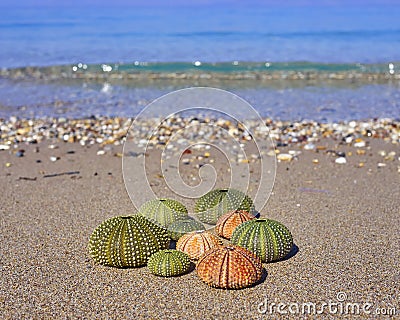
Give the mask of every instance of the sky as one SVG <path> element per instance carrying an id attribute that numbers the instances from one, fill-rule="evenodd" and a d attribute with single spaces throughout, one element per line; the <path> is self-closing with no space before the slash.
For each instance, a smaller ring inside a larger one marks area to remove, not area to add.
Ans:
<path id="1" fill-rule="evenodd" d="M 400 5 L 400 0 L 283 0 L 249 0 L 245 1 L 241 0 L 172 0 L 168 1 L 164 0 L 17 0 L 1 0 L 0 6 L 11 6 L 15 7 L 34 6 L 83 6 L 87 5 L 96 6 L 100 5 L 103 6 L 165 6 L 198 5 L 202 6 L 217 5 L 230 5 L 239 6 L 243 5 L 272 6 L 346 6 L 371 5 Z"/>

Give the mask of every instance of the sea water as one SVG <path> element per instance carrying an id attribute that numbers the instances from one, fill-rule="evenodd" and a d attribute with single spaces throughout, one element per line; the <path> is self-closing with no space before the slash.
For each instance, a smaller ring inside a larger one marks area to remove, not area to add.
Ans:
<path id="1" fill-rule="evenodd" d="M 0 25 L 0 68 L 5 70 L 30 66 L 48 67 L 47 79 L 24 77 L 17 80 L 2 76 L 0 80 L 0 118 L 15 115 L 26 117 L 58 116 L 83 117 L 95 114 L 115 116 L 134 116 L 149 102 L 160 95 L 193 83 L 172 84 L 166 80 L 158 84 L 114 83 L 107 80 L 61 81 L 54 66 L 63 65 L 72 70 L 78 66 L 108 72 L 105 68 L 116 66 L 111 72 L 189 73 L 197 71 L 228 74 L 238 72 L 343 72 L 373 72 L 394 76 L 400 72 L 400 5 L 367 5 L 315 6 L 261 5 L 173 6 L 63 6 L 2 6 Z M 217 86 L 234 92 L 244 97 L 264 116 L 294 120 L 307 118 L 330 121 L 376 117 L 400 117 L 399 80 L 380 82 L 346 83 L 307 82 L 299 80 L 292 82 L 281 79 L 278 84 L 243 81 L 227 81 Z"/>

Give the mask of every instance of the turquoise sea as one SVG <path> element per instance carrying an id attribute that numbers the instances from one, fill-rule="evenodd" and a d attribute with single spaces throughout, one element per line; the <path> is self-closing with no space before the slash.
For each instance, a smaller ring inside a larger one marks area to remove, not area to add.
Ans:
<path id="1" fill-rule="evenodd" d="M 290 6 L 285 4 L 248 6 L 244 4 L 226 5 L 174 6 L 75 6 L 71 5 L 23 6 L 0 5 L 2 12 L 0 23 L 0 117 L 6 118 L 12 115 L 23 117 L 40 117 L 51 116 L 84 117 L 92 115 L 134 116 L 151 100 L 174 89 L 197 85 L 217 87 L 233 91 L 249 101 L 264 116 L 290 120 L 311 119 L 330 121 L 383 117 L 400 118 L 400 4 L 366 5 Z"/>

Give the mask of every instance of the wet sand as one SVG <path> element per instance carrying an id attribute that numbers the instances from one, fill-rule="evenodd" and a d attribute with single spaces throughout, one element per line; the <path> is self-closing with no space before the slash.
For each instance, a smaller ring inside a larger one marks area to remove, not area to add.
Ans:
<path id="1" fill-rule="evenodd" d="M 261 214 L 284 223 L 292 232 L 298 251 L 286 260 L 264 265 L 267 275 L 263 282 L 244 290 L 225 290 L 210 288 L 198 278 L 195 271 L 177 278 L 162 278 L 151 275 L 147 268 L 119 269 L 95 265 L 88 255 L 87 246 L 89 237 L 94 228 L 107 218 L 118 215 L 133 214 L 135 210 L 124 186 L 120 153 L 123 147 L 111 145 L 103 154 L 97 154 L 102 148 L 98 145 L 43 141 L 36 144 L 19 144 L 18 148 L 0 151 L 2 203 L 0 211 L 1 234 L 0 259 L 0 318 L 9 319 L 31 318 L 36 319 L 62 318 L 107 319 L 147 318 L 152 319 L 254 319 L 281 316 L 274 303 L 294 304 L 313 303 L 320 309 L 323 303 L 336 302 L 365 304 L 371 303 L 370 314 L 359 313 L 368 318 L 377 317 L 377 308 L 396 308 L 400 313 L 400 272 L 398 267 L 400 238 L 399 221 L 400 196 L 399 147 L 389 140 L 366 138 L 366 148 L 356 148 L 330 138 L 322 138 L 316 143 L 321 150 L 304 150 L 304 144 L 278 147 L 281 154 L 293 150 L 302 152 L 291 160 L 278 162 L 274 191 Z M 182 167 L 182 175 L 195 175 L 198 170 L 195 161 Z M 154 189 L 165 196 L 175 197 L 160 183 L 154 183 Z M 347 164 L 336 164 L 337 154 L 326 150 L 346 153 Z M 218 154 L 211 154 L 218 172 L 224 169 L 217 164 L 224 161 Z M 148 174 L 156 181 L 161 179 L 155 165 Z M 324 316 L 338 316 L 341 311 L 324 309 Z M 17 157 L 15 151 L 25 149 L 24 157 Z M 195 203 L 188 199 L 185 203 L 191 211 Z M 391 152 L 397 152 L 393 158 L 384 158 Z M 60 158 L 53 162 L 51 156 Z M 147 157 L 158 151 L 152 150 Z M 296 314 L 302 316 L 301 308 Z M 53 143 L 57 148 L 48 148 Z"/>

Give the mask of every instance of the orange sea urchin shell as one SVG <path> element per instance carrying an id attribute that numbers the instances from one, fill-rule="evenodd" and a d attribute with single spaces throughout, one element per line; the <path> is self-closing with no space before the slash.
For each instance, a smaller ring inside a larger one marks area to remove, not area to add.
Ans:
<path id="1" fill-rule="evenodd" d="M 248 250 L 235 245 L 227 245 L 225 246 L 218 246 L 211 249 L 201 256 L 197 264 L 196 268 L 198 276 L 206 283 L 213 287 L 228 289 L 239 289 L 253 285 L 261 279 L 263 273 L 263 269 L 261 261 L 257 256 Z"/>
<path id="2" fill-rule="evenodd" d="M 230 239 L 235 228 L 242 223 L 246 221 L 248 221 L 255 218 L 254 216 L 246 211 L 242 210 L 235 210 L 227 213 L 220 217 L 217 222 L 216 227 L 216 231 L 218 235 L 228 239 Z"/>
<path id="3" fill-rule="evenodd" d="M 215 246 L 222 245 L 222 241 L 216 236 L 209 232 L 205 231 L 196 231 L 194 232 L 188 233 L 182 236 L 178 241 L 176 246 L 177 250 L 184 252 L 189 255 L 191 259 L 197 260 L 201 255 Z"/>

